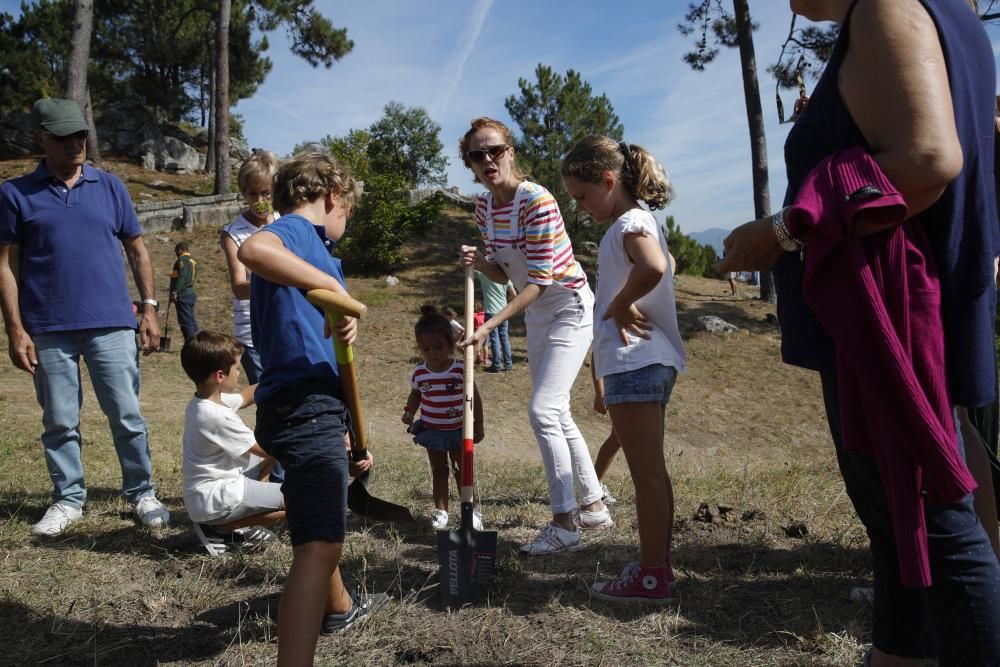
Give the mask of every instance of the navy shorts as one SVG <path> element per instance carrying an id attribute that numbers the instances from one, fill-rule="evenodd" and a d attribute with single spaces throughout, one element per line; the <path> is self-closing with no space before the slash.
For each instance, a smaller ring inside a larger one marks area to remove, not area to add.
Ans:
<path id="1" fill-rule="evenodd" d="M 282 488 L 286 506 L 286 519 L 293 546 L 315 541 L 343 543 L 346 531 L 347 486 L 349 481 L 348 454 L 346 449 L 347 411 L 334 386 L 322 383 L 307 383 L 301 386 L 282 390 L 258 406 L 255 435 L 261 447 L 281 463 L 285 471 L 285 479 Z"/>
<path id="2" fill-rule="evenodd" d="M 666 405 L 670 398 L 678 373 L 675 367 L 658 364 L 654 364 L 634 370 L 611 374 L 604 377 L 604 405 L 613 405 L 627 403 L 637 403 L 658 402 L 662 405 Z"/>

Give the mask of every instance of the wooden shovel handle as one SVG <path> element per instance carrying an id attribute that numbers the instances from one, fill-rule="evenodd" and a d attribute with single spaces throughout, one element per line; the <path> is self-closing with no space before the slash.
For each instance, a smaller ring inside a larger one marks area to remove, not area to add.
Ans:
<path id="1" fill-rule="evenodd" d="M 355 460 L 364 460 L 367 449 L 365 423 L 359 394 L 352 345 L 346 345 L 335 336 L 331 336 L 338 366 L 341 391 L 355 426 L 354 437 L 351 442 L 352 456 Z M 367 306 L 346 295 L 323 289 L 315 289 L 307 292 L 306 297 L 309 302 L 323 309 L 331 328 L 346 315 L 360 319 L 367 313 Z"/>
<path id="2" fill-rule="evenodd" d="M 473 467 L 474 447 L 473 443 L 474 435 L 474 372 L 476 361 L 476 345 L 470 345 L 465 348 L 463 381 L 464 387 L 463 440 L 461 498 L 463 503 L 472 503 L 474 495 L 474 472 Z M 474 334 L 474 270 L 472 266 L 467 266 L 465 270 L 465 334 L 466 338 Z"/>

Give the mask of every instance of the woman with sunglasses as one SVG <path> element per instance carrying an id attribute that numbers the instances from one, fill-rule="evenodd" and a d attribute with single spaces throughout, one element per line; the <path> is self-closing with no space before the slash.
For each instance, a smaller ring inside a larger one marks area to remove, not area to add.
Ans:
<path id="1" fill-rule="evenodd" d="M 569 405 L 571 389 L 589 349 L 592 337 L 593 296 L 582 268 L 576 261 L 556 200 L 543 186 L 528 181 L 515 162 L 512 134 L 504 124 L 486 117 L 475 119 L 459 143 L 463 163 L 473 171 L 474 180 L 489 190 L 478 198 L 475 217 L 486 248 L 484 254 L 474 246 L 460 246 L 461 265 L 470 265 L 498 284 L 513 282 L 519 293 L 501 310 L 458 344 L 462 347 L 481 344 L 495 327 L 524 311 L 525 317 L 528 359 L 533 388 L 528 417 L 539 445 L 547 476 L 553 518 L 531 542 L 521 547 L 522 554 L 540 555 L 581 549 L 581 529 L 609 529 L 613 524 L 587 446 L 572 417 Z M 582 489 L 578 505 L 575 485 Z"/>

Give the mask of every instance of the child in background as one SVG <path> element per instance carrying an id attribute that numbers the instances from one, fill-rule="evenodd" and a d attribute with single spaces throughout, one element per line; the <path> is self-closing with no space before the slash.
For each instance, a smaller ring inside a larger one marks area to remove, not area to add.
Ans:
<path id="1" fill-rule="evenodd" d="M 442 312 L 443 314 L 448 320 L 453 332 L 455 341 L 463 338 L 465 334 L 465 328 L 457 319 L 458 316 L 456 311 L 450 307 L 445 307 Z"/>
<path id="2" fill-rule="evenodd" d="M 478 330 L 485 322 L 485 311 L 481 302 L 475 300 L 474 307 L 474 329 Z M 477 347 L 477 362 L 483 365 L 488 364 L 486 342 L 486 338 Z"/>
<path id="3" fill-rule="evenodd" d="M 195 307 L 197 299 L 194 287 L 197 271 L 197 263 L 191 256 L 189 252 L 189 245 L 185 240 L 175 244 L 175 253 L 177 257 L 170 275 L 169 294 L 169 299 L 175 306 L 178 323 L 185 341 L 190 340 L 199 329 L 195 315 Z"/>
<path id="4" fill-rule="evenodd" d="M 230 543 L 256 544 L 274 538 L 274 534 L 257 526 L 273 523 L 285 517 L 285 507 L 280 485 L 267 480 L 274 461 L 257 443 L 251 430 L 238 415 L 238 410 L 253 404 L 254 385 L 234 394 L 239 378 L 239 365 L 244 346 L 230 335 L 203 330 L 185 342 L 180 354 L 182 367 L 197 388 L 186 409 L 183 442 L 183 479 L 185 506 L 200 542 L 212 556 L 224 556 Z"/>
<path id="5" fill-rule="evenodd" d="M 611 223 L 600 244 L 598 259 L 598 287 L 594 318 L 594 376 L 604 383 L 604 402 L 612 418 L 613 429 L 624 450 L 635 489 L 640 543 L 640 561 L 627 564 L 615 580 L 595 584 L 592 591 L 595 598 L 611 601 L 645 600 L 660 604 L 671 601 L 673 576 L 670 560 L 674 506 L 672 487 L 663 456 L 664 415 L 678 372 L 684 370 L 685 355 L 677 324 L 675 301 L 664 234 L 652 214 L 640 207 L 637 200 L 642 200 L 653 210 L 666 206 L 673 194 L 665 171 L 645 149 L 605 137 L 591 136 L 578 143 L 563 160 L 562 173 L 565 188 L 581 208 L 603 224 Z"/>
<path id="6" fill-rule="evenodd" d="M 432 313 L 420 317 L 414 328 L 416 343 L 423 361 L 414 370 L 410 379 L 411 388 L 402 417 L 402 422 L 410 426 L 409 430 L 414 436 L 414 442 L 426 448 L 432 472 L 432 485 L 435 508 L 431 513 L 432 527 L 438 530 L 446 530 L 448 523 L 449 473 L 453 472 L 457 487 L 461 492 L 461 470 L 464 406 L 464 362 L 453 357 L 456 338 L 450 321 L 442 315 Z M 484 437 L 483 411 L 478 389 L 473 386 L 474 442 L 479 443 Z M 476 505 L 473 516 L 474 530 L 482 530 L 481 510 Z M 414 422 L 414 416 L 419 408 L 421 418 Z"/>
<path id="7" fill-rule="evenodd" d="M 250 273 L 237 257 L 238 249 L 249 236 L 275 219 L 272 202 L 273 179 L 279 164 L 277 156 L 269 151 L 256 149 L 242 165 L 238 175 L 238 187 L 247 207 L 234 221 L 222 229 L 221 244 L 226 259 L 232 294 L 233 320 L 232 333 L 245 347 L 242 363 L 249 384 L 257 384 L 261 370 L 259 355 L 253 344 L 250 320 Z"/>
<path id="8" fill-rule="evenodd" d="M 255 436 L 263 449 L 280 461 L 285 469 L 284 493 L 293 558 L 278 610 L 278 665 L 312 664 L 319 632 L 340 632 L 363 620 L 386 601 L 386 595 L 348 594 L 338 568 L 345 537 L 348 476 L 371 466 L 370 457 L 350 469 L 345 448 L 349 416 L 340 395 L 340 380 L 332 346 L 326 338 L 332 333 L 348 346 L 356 339 L 357 323 L 351 316 L 340 320 L 331 332 L 323 313 L 306 300 L 306 291 L 319 288 L 346 293 L 340 261 L 330 255 L 329 246 L 341 239 L 355 200 L 355 181 L 331 155 L 319 152 L 300 153 L 281 165 L 275 178 L 273 200 L 282 217 L 248 238 L 239 249 L 238 259 L 252 271 L 250 300 L 253 337 L 261 358 L 262 374 L 255 396 L 258 407 Z"/>

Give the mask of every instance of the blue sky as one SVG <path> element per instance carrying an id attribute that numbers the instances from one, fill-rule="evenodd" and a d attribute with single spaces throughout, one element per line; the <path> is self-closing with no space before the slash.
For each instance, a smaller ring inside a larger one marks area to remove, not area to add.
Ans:
<path id="1" fill-rule="evenodd" d="M 346 27 L 355 49 L 330 69 L 313 69 L 289 52 L 282 30 L 269 35 L 272 72 L 253 98 L 241 101 L 234 109 L 244 117 L 249 144 L 287 154 L 295 144 L 366 127 L 379 118 L 387 101 L 425 108 L 442 129 L 441 138 L 449 158 L 448 181 L 468 193 L 479 190 L 456 155 L 458 139 L 475 116 L 488 115 L 510 123 L 503 101 L 518 92 L 518 78 L 533 80 L 535 66 L 541 62 L 560 72 L 577 69 L 598 94 L 607 94 L 624 125 L 626 140 L 646 146 L 668 169 L 678 196 L 667 210 L 687 233 L 713 227 L 731 228 L 753 217 L 749 143 L 737 49 L 724 50 L 705 72 L 694 72 L 680 59 L 693 42 L 675 29 L 688 3 L 681 0 L 619 0 L 611 2 L 452 0 L 337 2 L 318 0 L 315 6 L 339 27 Z M 776 59 L 792 17 L 786 1 L 752 0 L 751 11 L 760 28 L 754 35 L 766 125 L 772 203 L 780 204 L 785 186 L 782 146 L 789 125 L 778 125 L 773 82 L 764 69 Z M 1000 63 L 1000 26 L 988 29 Z M 0 9 L 17 15 L 19 1 L 0 0 Z M 786 110 L 791 109 L 795 93 L 782 91 Z"/>

